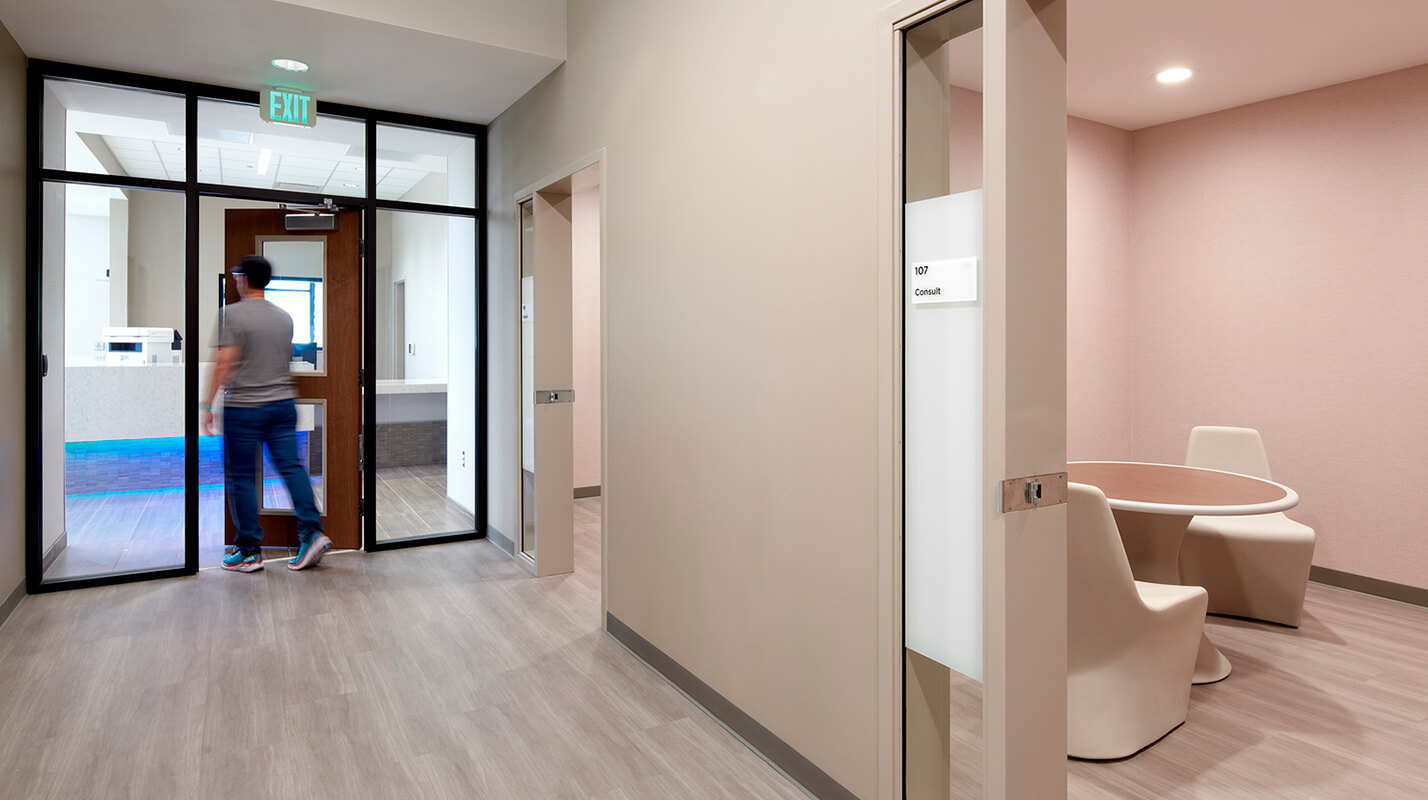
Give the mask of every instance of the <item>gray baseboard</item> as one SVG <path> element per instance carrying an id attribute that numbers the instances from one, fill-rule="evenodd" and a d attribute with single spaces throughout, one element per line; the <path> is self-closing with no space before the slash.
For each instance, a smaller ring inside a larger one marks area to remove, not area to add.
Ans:
<path id="1" fill-rule="evenodd" d="M 2 627 L 22 601 L 27 595 L 25 582 L 22 580 L 18 586 L 0 604 L 0 627 Z"/>
<path id="2" fill-rule="evenodd" d="M 607 631 L 613 638 L 701 707 L 773 766 L 819 800 L 858 800 L 855 795 L 790 745 L 717 692 L 684 667 L 607 611 Z"/>
<path id="3" fill-rule="evenodd" d="M 42 574 L 47 571 L 54 562 L 64 551 L 67 547 L 67 530 L 61 534 L 49 551 L 45 553 L 42 563 Z"/>
<path id="4" fill-rule="evenodd" d="M 574 499 L 581 499 L 601 496 L 601 486 L 595 485 L 596 486 L 578 487 L 574 489 Z"/>
<path id="5" fill-rule="evenodd" d="M 1428 589 L 1410 586 L 1317 566 L 1311 566 L 1309 578 L 1313 582 L 1375 596 L 1417 606 L 1428 607 Z"/>
<path id="6" fill-rule="evenodd" d="M 487 539 L 494 543 L 504 552 L 510 555 L 515 555 L 515 542 L 493 526 L 488 525 L 486 535 Z"/>

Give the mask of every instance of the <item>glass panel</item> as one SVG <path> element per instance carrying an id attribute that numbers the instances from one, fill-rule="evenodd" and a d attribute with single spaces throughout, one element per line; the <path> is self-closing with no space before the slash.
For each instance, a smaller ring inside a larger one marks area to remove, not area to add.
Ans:
<path id="1" fill-rule="evenodd" d="M 185 204 L 183 194 L 48 183 L 43 190 L 42 336 L 50 367 L 44 382 L 44 551 L 52 560 L 45 579 L 66 578 L 182 566 L 184 561 L 186 465 L 184 387 L 186 277 L 184 234 Z"/>
<path id="2" fill-rule="evenodd" d="M 315 193 L 332 196 L 364 197 L 366 192 L 365 144 L 365 124 L 358 121 L 322 115 L 319 104 L 316 126 L 307 128 L 262 121 L 257 105 L 205 100 L 199 102 L 199 181 L 205 183 Z"/>
<path id="3" fill-rule="evenodd" d="M 321 239 L 309 237 L 301 240 L 264 239 L 261 243 L 261 254 L 273 264 L 274 275 L 266 290 L 266 299 L 282 308 L 292 317 L 294 325 L 292 371 L 325 373 L 325 293 L 326 265 L 325 242 Z"/>
<path id="4" fill-rule="evenodd" d="M 534 556 L 536 546 L 535 471 L 534 344 L 534 225 L 533 202 L 527 201 L 520 205 L 520 268 L 521 414 L 521 442 L 522 464 L 521 487 L 521 552 Z"/>
<path id="5" fill-rule="evenodd" d="M 470 207 L 476 205 L 476 142 L 474 137 L 422 129 L 379 125 L 377 132 L 377 198 L 382 199 Z"/>
<path id="6" fill-rule="evenodd" d="M 391 242 L 378 250 L 378 353 L 376 438 L 377 539 L 386 540 L 473 530 L 478 461 L 475 448 L 476 398 L 476 330 L 471 324 L 450 324 L 476 319 L 476 228 L 473 218 L 378 210 L 379 241 Z"/>
<path id="7" fill-rule="evenodd" d="M 295 429 L 296 448 L 299 460 L 308 473 L 318 510 L 326 514 L 325 486 L 327 441 L 325 421 L 326 411 L 325 401 L 296 399 L 297 423 Z M 258 472 L 260 513 L 292 513 L 293 507 L 290 494 L 266 447 L 260 453 Z"/>
<path id="8" fill-rule="evenodd" d="M 43 99 L 44 149 L 44 168 L 97 174 L 180 181 L 185 180 L 185 103 L 183 97 L 103 85 L 46 79 Z"/>
<path id="9" fill-rule="evenodd" d="M 982 797 L 983 536 L 982 467 L 983 326 L 981 289 L 982 237 L 982 4 L 975 0 L 922 23 L 906 34 L 904 89 L 905 148 L 904 269 L 904 562 L 907 738 L 905 775 L 956 777 L 952 785 L 920 786 L 926 796 Z"/>

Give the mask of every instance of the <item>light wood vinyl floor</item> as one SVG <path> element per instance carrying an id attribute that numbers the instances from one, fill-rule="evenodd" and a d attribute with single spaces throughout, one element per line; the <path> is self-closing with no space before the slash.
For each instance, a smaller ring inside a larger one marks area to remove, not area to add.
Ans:
<path id="1" fill-rule="evenodd" d="M 163 490 L 72 495 L 66 498 L 66 521 L 68 544 L 47 570 L 46 577 L 52 579 L 108 574 L 116 572 L 182 566 L 184 559 L 184 493 L 180 488 Z M 473 516 L 446 498 L 446 467 L 438 465 L 384 468 L 378 471 L 377 523 L 379 540 L 469 530 L 475 525 Z M 227 511 L 222 487 L 208 487 L 199 490 L 200 567 L 217 566 L 225 553 L 224 528 Z M 286 487 L 278 480 L 264 483 L 265 505 L 271 508 L 292 507 Z M 288 548 L 264 548 L 264 559 L 281 560 L 292 554 Z M 312 481 L 320 492 L 321 477 Z"/>
<path id="2" fill-rule="evenodd" d="M 1231 662 L 1234 671 L 1221 683 L 1193 687 L 1187 722 L 1155 745 L 1128 760 L 1106 763 L 1068 761 L 1068 795 L 1075 800 L 1134 798 L 1229 800 L 1237 798 L 1293 798 L 1297 800 L 1420 800 L 1428 797 L 1428 610 L 1311 583 L 1300 629 L 1212 616 L 1207 619 L 1206 633 Z"/>
<path id="3" fill-rule="evenodd" d="M 208 569 L 195 577 L 28 597 L 0 633 L 0 797 L 40 798 L 434 798 L 667 800 L 687 798 L 801 800 L 805 795 L 600 630 L 599 502 L 577 500 L 577 571 L 571 575 L 536 580 L 489 542 L 479 541 L 379 553 L 330 555 L 316 570 L 292 572 L 275 565 L 251 576 Z"/>

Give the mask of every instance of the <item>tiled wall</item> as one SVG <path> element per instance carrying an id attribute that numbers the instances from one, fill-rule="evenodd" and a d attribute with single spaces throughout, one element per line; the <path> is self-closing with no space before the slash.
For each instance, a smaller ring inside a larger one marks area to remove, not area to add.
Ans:
<path id="1" fill-rule="evenodd" d="M 67 442 L 65 446 L 65 492 L 70 495 L 117 491 L 133 491 L 184 487 L 185 451 L 183 437 L 97 441 Z M 221 484 L 223 480 L 222 436 L 203 436 L 199 440 L 200 484 Z"/>
<path id="2" fill-rule="evenodd" d="M 145 439 L 69 442 L 65 445 L 65 494 L 87 494 L 101 492 L 151 490 L 184 487 L 185 461 L 184 439 L 179 437 Z M 377 429 L 378 467 L 444 464 L 446 460 L 446 421 L 380 424 Z M 218 485 L 224 482 L 222 436 L 203 436 L 199 438 L 200 485 Z M 320 428 L 312 434 L 298 432 L 299 456 L 314 477 L 322 473 L 322 437 Z M 277 474 L 265 452 L 265 478 L 276 478 Z"/>
<path id="3" fill-rule="evenodd" d="M 428 421 L 379 424 L 377 428 L 377 467 L 446 464 L 447 426 L 446 420 Z"/>

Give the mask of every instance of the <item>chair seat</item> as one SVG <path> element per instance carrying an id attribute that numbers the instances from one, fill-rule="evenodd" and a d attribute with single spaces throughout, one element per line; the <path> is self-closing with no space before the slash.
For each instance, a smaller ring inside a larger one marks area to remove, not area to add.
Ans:
<path id="1" fill-rule="evenodd" d="M 1137 580 L 1135 586 L 1142 601 L 1148 609 L 1154 612 L 1166 612 L 1178 605 L 1190 603 L 1194 603 L 1205 594 L 1205 590 L 1198 586 L 1176 585 L 1145 582 Z"/>
<path id="2" fill-rule="evenodd" d="M 1189 529 L 1197 533 L 1242 536 L 1250 536 L 1267 539 L 1279 537 L 1299 540 L 1315 538 L 1313 528 L 1288 518 L 1283 512 L 1267 514 L 1238 516 L 1204 516 L 1192 518 Z"/>

